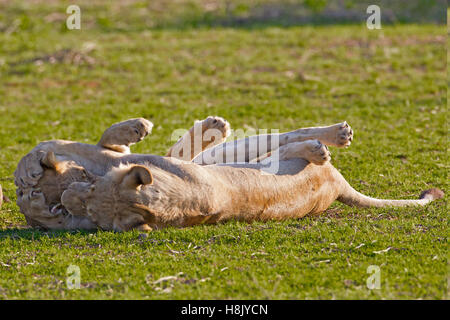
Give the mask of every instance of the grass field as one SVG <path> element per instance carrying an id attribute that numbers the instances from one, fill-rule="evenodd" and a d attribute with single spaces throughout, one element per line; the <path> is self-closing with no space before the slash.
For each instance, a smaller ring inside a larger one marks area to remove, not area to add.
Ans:
<path id="1" fill-rule="evenodd" d="M 347 120 L 355 130 L 355 140 L 349 149 L 332 149 L 332 162 L 356 189 L 370 196 L 389 198 L 416 198 L 422 190 L 436 186 L 448 192 L 448 155 L 446 47 L 446 27 L 442 25 L 384 25 L 382 30 L 368 30 L 364 24 L 288 26 L 260 25 L 250 27 L 196 26 L 193 14 L 176 27 L 153 22 L 139 1 L 128 1 L 130 7 L 109 6 L 107 1 L 82 1 L 82 30 L 64 30 L 66 4 L 62 2 L 17 1 L 14 5 L 0 0 L 0 183 L 12 202 L 4 204 L 0 212 L 0 299 L 95 299 L 104 298 L 127 299 L 439 299 L 448 298 L 448 206 L 446 198 L 423 208 L 387 209 L 354 209 L 337 202 L 321 216 L 288 221 L 249 224 L 234 222 L 216 226 L 201 226 L 185 229 L 167 229 L 143 235 L 138 232 L 42 232 L 26 228 L 24 219 L 15 203 L 13 172 L 19 160 L 39 142 L 56 138 L 96 143 L 104 129 L 115 122 L 134 117 L 144 117 L 156 124 L 152 134 L 132 148 L 132 152 L 163 154 L 172 143 L 170 137 L 173 129 L 190 127 L 194 120 L 213 114 L 228 119 L 234 129 L 274 128 L 286 131 L 301 127 L 331 124 Z M 66 283 L 68 265 L 77 265 L 81 272 L 81 290 L 68 290 Z M 369 290 L 366 285 L 369 265 L 379 266 L 381 273 L 381 289 Z M 156 281 L 165 276 L 176 277 L 162 282 Z"/>

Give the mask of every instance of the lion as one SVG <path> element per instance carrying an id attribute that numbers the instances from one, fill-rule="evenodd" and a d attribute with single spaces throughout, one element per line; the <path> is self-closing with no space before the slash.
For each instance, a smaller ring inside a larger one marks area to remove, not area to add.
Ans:
<path id="1" fill-rule="evenodd" d="M 42 143 L 21 161 L 15 174 L 18 191 L 18 204 L 30 225 L 50 229 L 96 229 L 126 231 L 134 229 L 148 231 L 170 226 L 182 227 L 223 222 L 233 219 L 247 222 L 301 218 L 309 214 L 317 215 L 323 212 L 336 200 L 352 206 L 369 207 L 424 205 L 443 196 L 443 192 L 438 189 L 431 189 L 423 192 L 418 200 L 389 200 L 372 198 L 357 192 L 331 164 L 328 146 L 348 147 L 353 139 L 353 129 L 345 122 L 325 127 L 305 128 L 285 133 L 254 136 L 224 143 L 229 130 L 221 118 L 218 132 L 209 144 L 202 142 L 198 152 L 190 150 L 187 154 L 173 151 L 177 145 L 192 145 L 195 135 L 184 135 L 169 152 L 170 157 L 129 153 L 129 149 L 120 147 L 141 141 L 151 126 L 142 118 L 109 127 L 97 146 L 59 140 Z M 132 133 L 133 139 L 124 139 L 123 132 L 116 141 L 112 134 L 115 130 Z M 217 124 L 213 120 L 198 126 L 201 140 L 206 127 Z M 125 129 L 142 125 L 143 130 Z M 271 171 L 275 165 L 277 171 Z"/>

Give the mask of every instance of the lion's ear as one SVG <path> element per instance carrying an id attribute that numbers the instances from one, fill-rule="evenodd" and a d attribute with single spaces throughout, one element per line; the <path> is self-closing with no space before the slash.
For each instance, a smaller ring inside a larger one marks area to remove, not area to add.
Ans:
<path id="1" fill-rule="evenodd" d="M 153 183 L 153 178 L 151 173 L 149 169 L 144 166 L 138 165 L 134 165 L 136 166 L 132 166 L 126 174 L 124 178 L 122 183 L 126 186 L 130 188 L 136 188 L 141 185 L 149 185 Z"/>
<path id="2" fill-rule="evenodd" d="M 50 151 L 48 151 L 41 160 L 41 164 L 46 167 L 58 171 L 58 162 L 56 159 L 54 152 Z"/>

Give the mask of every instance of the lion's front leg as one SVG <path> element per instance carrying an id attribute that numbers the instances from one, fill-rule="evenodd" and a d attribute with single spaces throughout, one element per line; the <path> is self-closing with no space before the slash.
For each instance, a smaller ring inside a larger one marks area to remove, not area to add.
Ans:
<path id="1" fill-rule="evenodd" d="M 106 129 L 97 145 L 117 152 L 130 154 L 130 150 L 129 146 L 138 142 L 142 140 L 146 136 L 150 133 L 153 127 L 153 123 L 143 118 L 137 118 L 135 119 L 131 119 L 114 124 L 110 128 Z"/>
<path id="2" fill-rule="evenodd" d="M 20 160 L 16 169 L 14 173 L 15 181 L 15 185 L 19 188 L 24 189 L 36 186 L 39 180 L 44 174 L 44 169 L 41 163 L 47 153 L 47 149 L 53 151 L 57 147 L 56 143 L 48 142 L 44 142 L 37 146 Z"/>

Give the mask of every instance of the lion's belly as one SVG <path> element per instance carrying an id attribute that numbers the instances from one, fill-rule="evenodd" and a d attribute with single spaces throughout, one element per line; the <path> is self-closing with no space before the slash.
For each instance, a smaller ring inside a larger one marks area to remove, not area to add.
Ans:
<path id="1" fill-rule="evenodd" d="M 338 196 L 338 192 L 333 173 L 334 168 L 330 165 L 320 167 L 313 165 L 306 167 L 304 170 L 293 176 L 287 176 L 267 177 L 265 181 L 250 183 L 250 188 L 248 182 L 240 188 L 230 191 L 230 198 L 226 207 L 221 212 L 217 221 L 223 221 L 234 219 L 250 222 L 257 220 L 282 220 L 292 218 L 301 218 L 308 214 L 318 214 L 327 209 Z"/>

